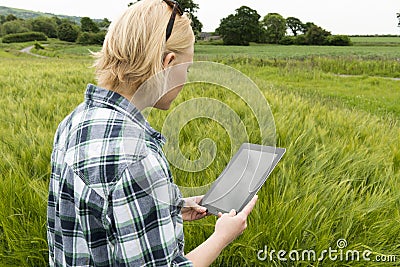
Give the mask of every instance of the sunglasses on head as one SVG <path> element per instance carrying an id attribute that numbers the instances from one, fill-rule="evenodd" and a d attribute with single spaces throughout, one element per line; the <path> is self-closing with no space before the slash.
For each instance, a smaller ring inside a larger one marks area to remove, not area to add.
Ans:
<path id="1" fill-rule="evenodd" d="M 169 21 L 167 26 L 166 33 L 166 41 L 168 40 L 171 35 L 174 24 L 175 19 L 177 14 L 178 14 L 181 16 L 183 15 L 183 11 L 178 2 L 177 2 L 173 0 L 163 0 L 168 6 L 172 8 L 172 13 Z"/>

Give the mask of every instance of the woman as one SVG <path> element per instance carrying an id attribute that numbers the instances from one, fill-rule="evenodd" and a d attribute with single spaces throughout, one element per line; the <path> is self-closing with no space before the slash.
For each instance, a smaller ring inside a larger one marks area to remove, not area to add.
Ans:
<path id="1" fill-rule="evenodd" d="M 183 13 L 175 2 L 164 0 L 142 0 L 129 8 L 121 17 L 110 26 L 101 51 L 95 55 L 97 59 L 95 63 L 98 86 L 89 84 L 85 94 L 85 101 L 60 123 L 55 137 L 52 156 L 52 171 L 49 189 L 48 216 L 48 229 L 49 259 L 52 266 L 209 266 L 225 247 L 245 230 L 247 217 L 256 203 L 255 197 L 241 213 L 220 214 L 215 226 L 215 232 L 197 248 L 185 255 L 183 251 L 183 220 L 200 219 L 207 215 L 206 209 L 198 205 L 201 197 L 183 199 L 177 186 L 173 183 L 169 167 L 161 148 L 165 141 L 163 135 L 151 128 L 139 110 L 153 106 L 160 109 L 167 109 L 182 89 L 188 67 L 193 60 L 194 35 L 190 25 L 190 19 Z M 173 82 L 165 86 L 167 80 Z"/>

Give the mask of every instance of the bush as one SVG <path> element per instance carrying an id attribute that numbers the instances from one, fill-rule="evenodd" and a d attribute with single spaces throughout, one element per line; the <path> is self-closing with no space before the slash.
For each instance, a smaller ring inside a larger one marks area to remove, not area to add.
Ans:
<path id="1" fill-rule="evenodd" d="M 279 44 L 286 45 L 294 45 L 296 42 L 296 37 L 294 36 L 284 36 L 279 42 Z"/>
<path id="2" fill-rule="evenodd" d="M 81 32 L 78 37 L 77 41 L 76 42 L 83 45 L 88 45 L 97 44 L 102 45 L 104 41 L 105 35 L 107 33 L 103 32 L 94 33 L 90 32 Z"/>
<path id="3" fill-rule="evenodd" d="M 47 40 L 47 36 L 43 33 L 39 32 L 24 32 L 26 33 L 21 33 L 11 34 L 5 35 L 2 40 L 3 43 L 16 43 L 20 42 L 37 41 L 45 41 Z"/>
<path id="4" fill-rule="evenodd" d="M 294 39 L 296 45 L 305 45 L 309 44 L 307 42 L 306 36 L 303 34 L 304 35 L 299 35 L 295 37 L 295 41 Z"/>
<path id="5" fill-rule="evenodd" d="M 348 46 L 352 45 L 351 39 L 346 35 L 331 35 L 333 36 L 328 36 L 328 44 L 334 46 Z"/>
<path id="6" fill-rule="evenodd" d="M 43 50 L 44 48 L 44 46 L 38 42 L 36 41 L 35 40 L 34 47 L 36 50 Z"/>
<path id="7" fill-rule="evenodd" d="M 22 20 L 14 20 L 12 21 L 8 21 L 1 25 L 1 33 L 2 35 L 13 34 L 17 33 L 28 32 L 30 31 L 26 22 Z"/>

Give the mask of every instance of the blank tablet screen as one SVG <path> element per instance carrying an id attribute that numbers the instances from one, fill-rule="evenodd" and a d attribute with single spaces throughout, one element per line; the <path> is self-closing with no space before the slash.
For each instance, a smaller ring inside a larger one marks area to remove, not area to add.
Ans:
<path id="1" fill-rule="evenodd" d="M 228 212 L 232 209 L 238 210 L 243 204 L 250 194 L 258 190 L 263 184 L 270 171 L 275 158 L 278 154 L 270 152 L 255 150 L 245 148 L 240 150 L 234 159 L 229 164 L 222 174 L 221 174 L 213 187 L 204 198 L 203 203 L 216 207 L 223 211 Z"/>

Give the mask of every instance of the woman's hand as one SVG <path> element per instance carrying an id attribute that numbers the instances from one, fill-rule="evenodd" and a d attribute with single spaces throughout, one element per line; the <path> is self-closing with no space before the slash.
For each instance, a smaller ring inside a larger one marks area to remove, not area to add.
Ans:
<path id="1" fill-rule="evenodd" d="M 257 201 L 258 197 L 256 194 L 251 201 L 244 207 L 242 211 L 237 214 L 235 210 L 232 210 L 228 213 L 221 214 L 221 211 L 218 215 L 219 219 L 217 221 L 215 226 L 215 230 L 214 234 L 218 236 L 218 239 L 222 240 L 222 241 L 226 246 L 230 243 L 240 235 L 242 234 L 247 227 L 247 218 L 253 209 Z"/>
<path id="2" fill-rule="evenodd" d="M 206 208 L 199 205 L 198 203 L 202 200 L 203 196 L 204 195 L 200 196 L 196 196 L 187 198 L 184 198 L 185 202 L 185 203 L 182 209 L 181 208 L 182 217 L 184 221 L 190 221 L 197 220 L 203 218 L 207 215 L 207 210 Z"/>
<path id="3" fill-rule="evenodd" d="M 192 251 L 185 255 L 187 258 L 193 262 L 194 266 L 210 266 L 212 262 L 216 259 L 223 249 L 245 230 L 247 226 L 247 217 L 251 212 L 255 205 L 257 200 L 257 196 L 255 196 L 243 209 L 242 211 L 236 214 L 236 211 L 232 210 L 231 212 L 223 214 L 221 213 L 218 214 L 219 218 L 216 223 L 215 228 L 215 232 L 204 242 Z"/>

